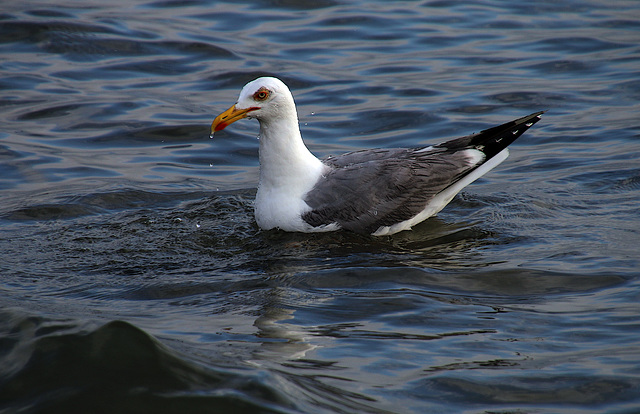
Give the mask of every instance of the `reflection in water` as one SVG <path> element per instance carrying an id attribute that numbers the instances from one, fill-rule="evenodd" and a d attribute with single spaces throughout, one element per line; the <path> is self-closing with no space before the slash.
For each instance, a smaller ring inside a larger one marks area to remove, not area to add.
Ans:
<path id="1" fill-rule="evenodd" d="M 261 348 L 256 355 L 261 359 L 273 360 L 276 358 L 281 358 L 287 360 L 304 359 L 308 352 L 313 350 L 319 346 L 316 346 L 306 340 L 309 334 L 299 326 L 288 324 L 284 321 L 294 318 L 294 310 L 278 308 L 266 308 L 261 316 L 257 318 L 254 324 L 259 330 L 257 336 L 263 340 Z"/>

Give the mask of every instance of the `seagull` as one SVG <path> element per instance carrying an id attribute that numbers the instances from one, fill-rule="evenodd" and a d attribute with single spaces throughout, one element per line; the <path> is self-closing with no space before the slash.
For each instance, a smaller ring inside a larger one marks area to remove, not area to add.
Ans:
<path id="1" fill-rule="evenodd" d="M 412 148 L 367 149 L 319 159 L 312 154 L 304 143 L 301 135 L 294 98 L 285 83 L 275 77 L 262 77 L 245 84 L 236 103 L 213 120 L 210 137 L 232 123 L 245 118 L 256 118 L 260 123 L 259 144 L 259 183 L 255 201 L 255 219 L 262 230 L 278 229 L 291 232 L 324 232 L 342 229 L 375 236 L 391 235 L 409 229 L 440 211 L 465 187 L 504 161 L 509 155 L 508 146 L 540 119 L 544 110 L 480 132 L 434 145 Z"/>

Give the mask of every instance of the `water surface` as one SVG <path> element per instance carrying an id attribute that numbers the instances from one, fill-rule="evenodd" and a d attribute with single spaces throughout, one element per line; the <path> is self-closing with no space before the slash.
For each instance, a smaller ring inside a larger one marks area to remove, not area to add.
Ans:
<path id="1" fill-rule="evenodd" d="M 60 2 L 9 2 L 0 13 L 0 275 L 0 412 L 264 412 L 631 413 L 640 410 L 640 279 L 637 241 L 640 234 L 640 122 L 640 4 L 634 1 L 503 2 L 405 1 L 396 2 L 282 1 L 209 2 L 64 0 Z M 363 148 L 425 145 L 470 133 L 540 110 L 548 110 L 541 121 L 513 144 L 510 159 L 459 194 L 445 210 L 408 232 L 376 239 L 343 232 L 310 235 L 258 230 L 252 215 L 258 171 L 256 121 L 238 122 L 209 141 L 207 129 L 213 117 L 232 105 L 244 83 L 263 75 L 279 76 L 291 87 L 297 102 L 303 136 L 315 155 L 325 156 Z"/>

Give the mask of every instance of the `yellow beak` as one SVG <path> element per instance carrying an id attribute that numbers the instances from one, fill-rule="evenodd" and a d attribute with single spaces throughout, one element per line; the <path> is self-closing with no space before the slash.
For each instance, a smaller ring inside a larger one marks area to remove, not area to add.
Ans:
<path id="1" fill-rule="evenodd" d="M 211 136 L 215 132 L 222 130 L 232 123 L 244 118 L 247 116 L 248 112 L 255 110 L 260 109 L 259 107 L 252 107 L 244 109 L 237 109 L 235 105 L 234 105 L 215 118 L 211 125 Z"/>

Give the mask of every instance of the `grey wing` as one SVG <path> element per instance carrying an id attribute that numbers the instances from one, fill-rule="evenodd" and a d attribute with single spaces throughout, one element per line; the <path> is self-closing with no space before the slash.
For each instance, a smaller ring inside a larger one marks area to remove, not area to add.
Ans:
<path id="1" fill-rule="evenodd" d="M 302 216 L 305 221 L 314 227 L 333 223 L 337 223 L 343 228 L 362 233 L 372 233 L 382 226 L 389 226 L 410 219 L 422 211 L 433 197 L 474 168 L 469 162 L 468 157 L 459 151 L 455 152 L 435 148 L 430 151 L 414 149 L 368 150 L 351 153 L 324 161 L 332 168 L 305 197 L 305 201 L 313 209 Z"/>
<path id="2" fill-rule="evenodd" d="M 364 150 L 325 160 L 330 170 L 306 196 L 305 200 L 312 209 L 301 217 L 312 226 L 337 223 L 344 228 L 363 233 L 372 233 L 382 226 L 389 226 L 412 218 L 424 209 L 433 197 L 485 162 L 498 154 L 540 119 L 544 110 L 483 131 L 423 149 L 394 149 Z M 481 162 L 470 162 L 469 155 L 466 151 L 471 149 L 481 152 L 484 158 Z"/>

